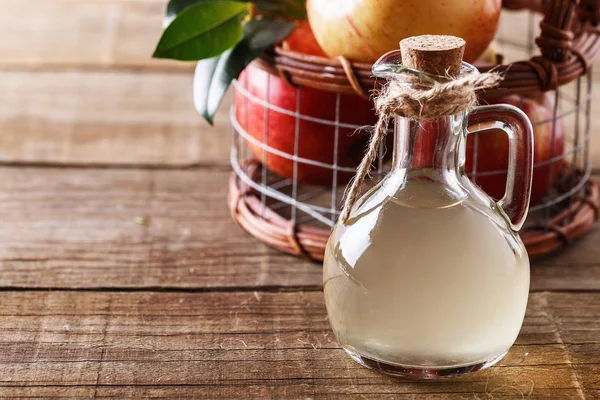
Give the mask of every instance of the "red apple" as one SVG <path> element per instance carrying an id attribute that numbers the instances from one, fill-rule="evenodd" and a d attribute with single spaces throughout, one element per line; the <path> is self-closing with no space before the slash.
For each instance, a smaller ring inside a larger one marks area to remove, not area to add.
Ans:
<path id="1" fill-rule="evenodd" d="M 565 145 L 565 131 L 561 120 L 556 121 L 556 131 L 553 139 L 554 96 L 548 92 L 533 98 L 524 97 L 521 102 L 521 97 L 516 95 L 506 96 L 493 101 L 498 104 L 504 103 L 516 106 L 523 110 L 534 125 L 534 163 L 543 163 L 563 154 Z M 508 139 L 505 133 L 500 131 L 478 134 L 477 163 L 477 174 L 476 183 L 485 191 L 494 198 L 499 199 L 504 195 L 506 179 L 506 173 L 501 173 L 485 176 L 479 176 L 481 173 L 506 170 L 508 163 Z M 551 186 L 556 181 L 563 162 L 557 162 L 534 167 L 532 187 L 531 203 L 535 204 L 540 202 L 548 192 Z M 467 148 L 466 172 L 470 175 L 473 171 L 475 143 L 474 135 L 468 135 Z"/>
<path id="2" fill-rule="evenodd" d="M 242 129 L 258 142 L 290 155 L 294 154 L 295 147 L 296 129 L 299 130 L 298 157 L 332 165 L 337 154 L 337 165 L 343 167 L 356 168 L 362 159 L 371 134 L 364 130 L 356 131 L 349 127 L 341 127 L 338 132 L 337 152 L 335 144 L 335 126 L 338 97 L 336 93 L 305 87 L 298 89 L 288 84 L 279 77 L 266 72 L 255 64 L 250 64 L 239 78 L 239 82 L 248 93 L 258 101 L 254 101 L 236 89 L 235 95 L 236 117 Z M 372 103 L 356 95 L 339 95 L 339 123 L 363 127 L 375 124 L 377 120 Z M 306 54 L 326 57 L 316 41 L 307 21 L 299 21 L 297 26 L 290 36 L 281 43 L 284 48 Z M 258 144 L 247 141 L 248 146 L 256 159 L 267 165 L 268 169 L 283 177 L 294 178 L 294 163 L 291 159 L 265 152 Z M 334 174 L 333 169 L 299 162 L 297 166 L 297 178 L 298 182 L 324 185 L 332 184 Z M 350 181 L 354 172 L 337 173 L 337 183 L 342 184 Z M 295 111 L 299 102 L 299 113 L 303 116 L 296 127 Z M 391 148 L 393 137 L 389 135 L 387 148 Z M 266 108 L 261 102 L 269 103 L 272 108 Z"/>
<path id="3" fill-rule="evenodd" d="M 458 36 L 466 40 L 464 60 L 472 63 L 483 53 L 495 36 L 501 10 L 502 0 L 474 0 L 468 1 L 452 0 L 307 0 L 307 10 L 310 24 L 317 41 L 329 57 L 343 56 L 356 61 L 373 62 L 385 53 L 398 48 L 401 39 L 411 36 L 426 34 L 444 34 Z"/>
<path id="4" fill-rule="evenodd" d="M 298 89 L 288 84 L 280 78 L 263 70 L 255 64 L 251 64 L 240 76 L 239 83 L 254 97 L 278 109 L 265 109 L 264 105 L 245 97 L 238 89 L 235 94 L 236 117 L 242 127 L 252 137 L 258 141 L 287 154 L 294 154 L 296 133 L 296 127 L 299 132 L 298 153 L 300 157 L 328 164 L 334 164 L 336 106 L 338 94 L 306 87 Z M 344 127 L 338 130 L 337 161 L 338 166 L 353 168 L 357 167 L 363 157 L 370 135 L 367 131 Z M 356 95 L 339 95 L 339 123 L 361 126 L 374 125 L 377 119 L 371 102 Z M 266 153 L 257 145 L 247 141 L 248 146 L 258 160 L 262 162 L 272 171 L 283 177 L 290 178 L 294 177 L 294 164 L 292 160 L 270 153 Z M 330 185 L 333 180 L 333 169 L 298 162 L 297 177 L 299 182 L 323 185 Z M 330 122 L 323 122 L 300 119 L 297 127 L 295 115 L 299 96 L 299 114 Z M 341 184 L 350 180 L 354 173 L 346 172 L 337 174 L 337 182 Z M 393 138 L 389 134 L 390 143 Z M 287 114 L 279 110 L 286 110 Z"/>
<path id="5" fill-rule="evenodd" d="M 297 22 L 297 25 L 293 32 L 287 38 L 282 41 L 282 46 L 284 49 L 322 57 L 328 57 L 317 42 L 312 32 L 309 24 L 307 20 L 302 20 Z"/>

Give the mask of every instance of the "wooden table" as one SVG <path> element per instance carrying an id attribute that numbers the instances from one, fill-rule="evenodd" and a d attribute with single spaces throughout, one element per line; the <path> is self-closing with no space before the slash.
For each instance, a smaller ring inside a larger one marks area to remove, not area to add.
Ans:
<path id="1" fill-rule="evenodd" d="M 192 65 L 148 60 L 159 31 L 163 0 L 29 0 L 26 8 L 19 0 L 0 0 L 0 131 L 0 398 L 225 398 L 490 399 L 509 398 L 561 399 L 600 398 L 600 233 L 598 229 L 562 253 L 535 263 L 532 269 L 532 293 L 524 326 L 516 344 L 499 366 L 463 379 L 426 382 L 390 378 L 360 367 L 345 355 L 330 331 L 323 302 L 320 266 L 281 254 L 257 242 L 233 223 L 226 207 L 229 139 L 225 105 L 212 130 L 194 113 L 191 98 Z M 600 161 L 600 145 L 592 148 L 593 159 Z"/>

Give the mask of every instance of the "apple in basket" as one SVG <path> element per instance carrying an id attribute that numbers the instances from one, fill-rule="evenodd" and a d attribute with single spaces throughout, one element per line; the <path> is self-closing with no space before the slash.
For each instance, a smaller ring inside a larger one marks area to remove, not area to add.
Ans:
<path id="1" fill-rule="evenodd" d="M 329 185 L 333 183 L 334 171 L 331 167 L 310 164 L 309 161 L 351 169 L 337 174 L 337 183 L 344 184 L 351 179 L 364 154 L 369 138 L 369 132 L 357 128 L 375 124 L 376 118 L 372 103 L 357 95 L 340 94 L 339 99 L 336 93 L 308 87 L 295 88 L 281 78 L 262 69 L 258 63 L 253 63 L 246 68 L 239 78 L 235 94 L 236 118 L 238 124 L 251 138 L 246 141 L 254 156 L 272 171 L 285 178 L 294 178 L 294 162 L 292 158 L 297 147 L 297 155 L 300 159 L 297 165 L 296 177 L 299 182 L 321 185 Z M 282 48 L 309 55 L 324 56 L 313 36 L 308 23 L 304 20 L 282 44 Z M 339 105 L 339 128 L 336 128 L 336 110 Z M 296 110 L 300 115 L 296 121 Z"/>
<path id="2" fill-rule="evenodd" d="M 341 95 L 331 92 L 305 87 L 299 89 L 288 84 L 278 76 L 268 73 L 252 62 L 275 44 L 287 50 L 312 56 L 326 57 L 315 39 L 308 23 L 304 0 L 242 2 L 187 0 L 168 2 L 163 34 L 154 53 L 155 57 L 182 60 L 198 60 L 194 82 L 194 103 L 199 112 L 210 124 L 231 82 L 238 77 L 239 84 L 235 92 L 236 118 L 235 125 L 246 133 L 246 142 L 256 158 L 282 177 L 292 178 L 295 170 L 298 181 L 316 184 L 331 184 L 334 179 L 334 165 L 348 170 L 335 175 L 338 183 L 342 184 L 348 181 L 362 158 L 369 135 L 366 131 L 355 132 L 356 128 L 374 124 L 376 119 L 371 102 L 356 95 Z M 294 152 L 298 161 L 294 168 Z M 300 115 L 297 122 L 296 113 Z"/>
<path id="3" fill-rule="evenodd" d="M 194 81 L 194 101 L 197 111 L 211 124 L 223 98 L 231 84 L 253 60 L 257 59 L 274 45 L 279 44 L 288 49 L 320 56 L 325 56 L 312 34 L 308 25 L 304 0 L 268 1 L 238 1 L 172 0 L 167 3 L 164 21 L 164 31 L 156 47 L 153 57 L 189 61 L 198 61 Z"/>
<path id="4" fill-rule="evenodd" d="M 534 141 L 534 164 L 531 199 L 531 205 L 541 202 L 558 178 L 563 164 L 561 157 L 564 153 L 565 143 L 565 131 L 563 122 L 560 118 L 553 122 L 555 101 L 553 93 L 547 92 L 525 98 L 514 94 L 498 98 L 492 103 L 501 104 L 511 104 L 521 109 L 529 118 L 533 125 Z M 504 132 L 499 130 L 478 134 L 477 147 L 476 183 L 492 197 L 499 199 L 504 195 L 506 180 L 506 169 L 508 164 L 509 150 L 508 138 Z M 469 135 L 467 142 L 467 158 L 465 167 L 467 174 L 472 174 L 475 166 L 475 135 Z M 553 136 L 553 125 L 556 131 Z"/>
<path id="5" fill-rule="evenodd" d="M 282 46 L 284 49 L 315 56 L 326 57 L 327 56 L 316 40 L 312 32 L 309 22 L 307 20 L 297 21 L 297 25 L 290 35 L 281 42 Z"/>
<path id="6" fill-rule="evenodd" d="M 447 34 L 461 37 L 466 40 L 464 60 L 472 63 L 482 54 L 493 39 L 497 29 L 502 4 L 502 0 L 473 0 L 469 1 L 453 0 L 364 0 L 360 1 L 340 0 L 307 0 L 307 11 L 310 23 L 317 40 L 325 52 L 332 57 L 343 56 L 356 61 L 373 62 L 381 55 L 391 50 L 397 49 L 399 40 L 411 36 L 426 34 Z"/>

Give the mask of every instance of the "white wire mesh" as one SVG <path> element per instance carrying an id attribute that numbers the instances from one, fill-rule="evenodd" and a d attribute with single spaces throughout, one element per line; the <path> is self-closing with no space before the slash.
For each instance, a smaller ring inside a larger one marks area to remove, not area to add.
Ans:
<path id="1" fill-rule="evenodd" d="M 340 177 L 355 173 L 355 168 L 340 165 L 340 137 L 342 129 L 353 131 L 364 127 L 341 119 L 341 94 L 336 95 L 334 118 L 330 119 L 301 113 L 302 87 L 296 88 L 295 107 L 294 111 L 270 101 L 269 86 L 270 79 L 266 73 L 267 96 L 263 99 L 248 90 L 248 81 L 233 82 L 237 101 L 231 110 L 230 117 L 234 133 L 234 143 L 231 154 L 231 164 L 241 183 L 242 193 L 246 193 L 247 186 L 259 194 L 263 209 L 268 208 L 291 220 L 293 224 L 313 224 L 324 227 L 332 227 L 337 217 L 346 181 Z M 534 162 L 534 180 L 542 181 L 547 180 L 547 192 L 542 201 L 530 208 L 536 225 L 542 225 L 561 209 L 580 192 L 591 174 L 591 167 L 589 159 L 590 115 L 592 80 L 590 73 L 552 92 L 554 103 L 553 117 L 532 122 L 535 128 L 551 124 L 552 136 L 550 155 Z M 524 31 L 507 30 L 501 22 L 496 43 L 507 62 L 528 59 L 538 51 L 533 41 L 538 32 L 539 16 L 526 12 L 512 12 L 504 11 L 502 19 L 522 19 L 522 25 L 511 20 L 511 27 L 518 26 Z M 320 140 L 333 142 L 333 152 L 330 163 L 300 156 L 300 149 L 304 137 L 301 127 L 305 121 L 330 128 L 331 135 Z M 285 151 L 270 141 L 271 136 L 269 119 L 281 115 L 293 118 L 295 125 L 292 151 Z M 467 175 L 475 182 L 483 178 L 496 178 L 502 180 L 507 173 L 506 169 L 488 170 L 482 169 L 479 148 L 482 134 L 474 134 L 471 172 Z M 331 174 L 331 185 L 320 186 L 304 183 L 299 177 L 299 172 L 307 166 L 318 167 Z M 262 108 L 264 125 L 260 139 L 248 131 L 249 123 L 248 112 L 249 104 Z M 281 177 L 265 168 L 276 157 L 292 162 L 292 176 Z M 383 145 L 374 174 L 374 183 L 389 170 Z M 262 164 L 259 176 L 250 176 L 248 167 L 253 158 L 262 158 Z M 558 125 L 563 124 L 566 132 L 564 146 L 561 151 L 555 145 Z M 525 100 L 520 97 L 521 106 Z"/>

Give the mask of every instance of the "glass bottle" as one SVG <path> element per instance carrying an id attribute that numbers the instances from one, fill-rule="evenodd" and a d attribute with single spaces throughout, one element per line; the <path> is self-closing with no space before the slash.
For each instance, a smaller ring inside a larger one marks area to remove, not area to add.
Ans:
<path id="1" fill-rule="evenodd" d="M 532 131 L 530 122 L 523 112 L 511 105 L 493 105 L 428 120 L 395 119 L 395 144 L 392 170 L 377 186 L 363 195 L 352 209 L 347 223 L 337 222 L 326 248 L 324 266 L 324 294 L 331 327 L 340 343 L 353 359 L 365 366 L 390 374 L 424 378 L 448 377 L 476 371 L 492 365 L 501 359 L 516 340 L 524 318 L 529 288 L 529 262 L 526 250 L 518 235 L 528 210 L 532 171 Z M 470 132 L 501 128 L 509 136 L 510 162 L 505 196 L 497 203 L 468 179 L 465 173 L 465 153 L 468 121 Z M 400 52 L 396 51 L 383 56 L 373 67 L 374 76 L 386 77 L 403 67 L 398 63 Z M 478 74 L 475 67 L 462 62 L 461 74 Z"/>

